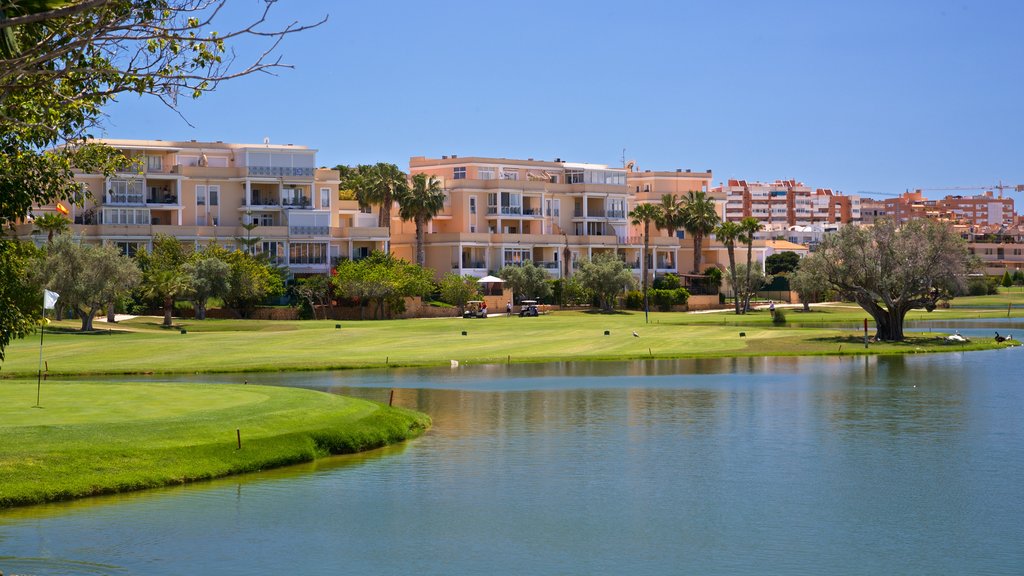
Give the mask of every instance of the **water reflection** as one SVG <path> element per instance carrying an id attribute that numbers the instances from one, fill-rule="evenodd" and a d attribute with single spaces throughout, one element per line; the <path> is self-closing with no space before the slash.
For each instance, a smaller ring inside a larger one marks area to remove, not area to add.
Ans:
<path id="1" fill-rule="evenodd" d="M 1024 476 L 1024 397 L 1020 348 L 962 354 L 841 358 L 755 358 L 546 365 L 474 366 L 456 369 L 203 376 L 204 380 L 265 382 L 313 388 L 386 402 L 394 389 L 394 404 L 429 412 L 435 426 L 418 441 L 380 451 L 197 485 L 0 512 L 0 570 L 39 574 L 73 573 L 72 562 L 117 573 L 180 574 L 184 557 L 202 573 L 532 574 L 991 573 L 1016 573 L 1024 563 L 1020 478 Z"/>

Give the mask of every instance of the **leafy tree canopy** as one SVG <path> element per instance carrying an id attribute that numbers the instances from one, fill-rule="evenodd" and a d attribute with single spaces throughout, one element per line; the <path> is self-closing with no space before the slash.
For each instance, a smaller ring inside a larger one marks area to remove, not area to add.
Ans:
<path id="1" fill-rule="evenodd" d="M 790 251 L 785 251 L 769 255 L 766 259 L 765 264 L 766 272 L 771 275 L 789 273 L 795 271 L 799 262 L 800 258 L 797 253 Z"/>
<path id="2" fill-rule="evenodd" d="M 585 288 L 597 296 L 603 310 L 611 312 L 614 308 L 618 295 L 625 290 L 635 286 L 636 282 L 631 272 L 621 260 L 615 254 L 607 253 L 595 255 L 593 259 L 581 261 L 577 275 L 574 275 Z"/>
<path id="3" fill-rule="evenodd" d="M 506 266 L 499 270 L 498 275 L 513 292 L 514 298 L 518 301 L 525 299 L 544 300 L 550 297 L 552 293 L 545 270 L 531 261 L 526 261 L 520 266 Z"/>

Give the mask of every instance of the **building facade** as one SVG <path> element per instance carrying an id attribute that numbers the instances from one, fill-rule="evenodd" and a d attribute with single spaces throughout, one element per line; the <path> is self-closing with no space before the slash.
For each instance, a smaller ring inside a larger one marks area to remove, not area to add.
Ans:
<path id="1" fill-rule="evenodd" d="M 861 220 L 860 196 L 847 196 L 830 189 L 813 189 L 796 180 L 779 180 L 770 183 L 731 179 L 719 189 L 726 199 L 725 220 L 737 222 L 747 217 L 757 218 L 768 230 L 780 230 L 794 226 L 813 226 L 817 224 L 859 224 Z"/>
<path id="2" fill-rule="evenodd" d="M 157 140 L 100 140 L 134 159 L 133 170 L 108 177 L 100 174 L 76 173 L 84 194 L 70 209 L 71 231 L 83 241 L 117 245 L 126 255 L 152 248 L 152 237 L 165 233 L 197 248 L 214 243 L 230 248 L 242 247 L 252 240 L 254 250 L 297 275 L 327 273 L 335 258 L 356 256 L 386 245 L 388 230 L 376 227 L 376 216 L 363 214 L 355 202 L 338 200 L 339 177 L 337 171 L 316 168 L 316 151 L 305 146 L 208 142 L 172 142 Z M 18 234 L 31 238 L 31 225 L 22 226 Z M 55 205 L 39 207 L 38 212 L 55 211 Z M 243 225 L 256 224 L 250 231 Z"/>

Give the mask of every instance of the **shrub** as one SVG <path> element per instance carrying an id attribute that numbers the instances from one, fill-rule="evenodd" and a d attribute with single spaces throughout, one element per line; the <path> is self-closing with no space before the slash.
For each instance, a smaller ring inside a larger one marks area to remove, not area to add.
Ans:
<path id="1" fill-rule="evenodd" d="M 677 289 L 681 286 L 679 277 L 674 274 L 668 273 L 655 279 L 653 283 L 653 288 L 657 290 L 673 290 Z"/>
<path id="2" fill-rule="evenodd" d="M 649 297 L 652 304 L 656 306 L 662 311 L 669 311 L 673 305 L 683 305 L 688 301 L 689 293 L 685 288 L 677 288 L 675 289 L 657 289 L 649 292 Z"/>
<path id="3" fill-rule="evenodd" d="M 631 309 L 643 310 L 643 293 L 640 291 L 634 290 L 626 292 L 625 305 L 626 308 Z"/>
<path id="4" fill-rule="evenodd" d="M 775 325 L 786 325 L 786 317 L 784 311 L 780 309 L 775 309 L 772 319 L 772 323 Z"/>

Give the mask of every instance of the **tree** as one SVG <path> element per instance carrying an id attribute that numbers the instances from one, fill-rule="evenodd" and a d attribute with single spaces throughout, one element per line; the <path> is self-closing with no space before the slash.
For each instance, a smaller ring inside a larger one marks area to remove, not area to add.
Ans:
<path id="1" fill-rule="evenodd" d="M 729 261 L 730 286 L 735 286 L 738 284 L 737 271 L 735 259 L 735 249 L 736 241 L 742 236 L 742 228 L 735 222 L 726 221 L 721 223 L 714 231 L 717 239 L 726 247 Z M 735 314 L 740 314 L 740 302 L 738 295 L 734 294 L 734 298 Z"/>
<path id="2" fill-rule="evenodd" d="M 440 293 L 442 301 L 455 306 L 459 308 L 460 315 L 464 313 L 466 303 L 479 297 L 479 286 L 478 279 L 471 275 L 460 275 L 454 272 L 449 272 L 442 279 L 440 283 Z"/>
<path id="3" fill-rule="evenodd" d="M 759 266 L 754 266 L 752 270 L 747 268 L 745 264 L 740 264 L 734 276 L 737 283 L 731 285 L 738 301 L 742 302 L 744 313 L 749 306 L 749 302 L 754 295 L 774 279 L 770 276 L 765 276 Z"/>
<path id="4" fill-rule="evenodd" d="M 769 255 L 765 261 L 765 272 L 772 275 L 777 274 L 791 273 L 795 271 L 799 263 L 800 258 L 797 253 L 790 251 L 786 251 Z"/>
<path id="5" fill-rule="evenodd" d="M 445 195 L 440 182 L 436 177 L 421 173 L 413 176 L 411 187 L 407 186 L 398 190 L 395 199 L 399 205 L 399 214 L 403 221 L 411 220 L 415 223 L 416 245 L 416 263 L 421 267 L 425 265 L 424 237 L 426 224 L 438 213 L 444 208 Z"/>
<path id="6" fill-rule="evenodd" d="M 704 191 L 690 191 L 682 201 L 681 215 L 683 228 L 692 236 L 694 248 L 694 264 L 693 273 L 696 274 L 700 272 L 702 261 L 702 244 L 704 237 L 712 233 L 720 221 L 713 198 L 708 197 Z"/>
<path id="7" fill-rule="evenodd" d="M 131 291 L 140 282 L 141 274 L 133 259 L 124 256 L 112 245 L 103 246 L 79 244 L 69 235 L 56 236 L 46 248 L 46 255 L 39 272 L 43 284 L 49 289 L 58 293 L 65 306 L 75 311 L 82 321 L 81 331 L 91 331 L 93 318 L 104 305 Z"/>
<path id="8" fill-rule="evenodd" d="M 322 307 L 330 305 L 333 299 L 334 287 L 329 276 L 321 274 L 314 275 L 298 279 L 294 288 L 294 293 L 300 298 L 307 303 L 310 309 L 314 320 L 317 319 L 316 308 L 318 305 Z M 325 319 L 328 313 L 325 310 Z"/>
<path id="9" fill-rule="evenodd" d="M 709 266 L 703 271 L 705 287 L 713 294 L 718 293 L 723 281 L 723 271 L 717 266 Z"/>
<path id="10" fill-rule="evenodd" d="M 278 269 L 262 258 L 236 250 L 232 252 L 223 251 L 225 260 L 229 266 L 228 290 L 225 296 L 225 301 L 228 305 L 236 310 L 241 317 L 248 318 L 251 314 L 255 306 L 269 298 L 280 295 L 284 293 L 284 284 L 283 271 Z"/>
<path id="11" fill-rule="evenodd" d="M 1017 269 L 1013 275 L 1013 281 L 1015 285 L 1020 286 L 1024 286 L 1024 274 L 1021 270 Z"/>
<path id="12" fill-rule="evenodd" d="M 651 204 L 638 204 L 629 214 L 633 226 L 643 224 L 643 251 L 641 260 L 642 268 L 642 287 L 644 298 L 644 308 L 645 312 L 649 309 L 648 292 L 648 287 L 649 277 L 648 270 L 648 261 L 650 230 L 650 224 L 655 221 L 660 217 L 660 210 L 657 205 Z"/>
<path id="13" fill-rule="evenodd" d="M 386 308 L 389 313 L 404 310 L 404 298 L 429 295 L 433 289 L 433 270 L 415 265 L 382 251 L 374 251 L 368 257 L 358 261 L 343 261 L 336 268 L 333 282 L 339 294 L 346 297 L 358 299 L 362 307 L 367 303 L 376 303 L 375 317 L 382 317 Z"/>
<path id="14" fill-rule="evenodd" d="M 581 285 L 598 297 L 603 311 L 609 312 L 614 310 L 616 300 L 618 295 L 635 285 L 635 281 L 630 271 L 626 266 L 616 255 L 609 253 L 595 255 L 592 259 L 582 261 L 575 277 Z"/>
<path id="15" fill-rule="evenodd" d="M 143 277 L 143 293 L 148 297 L 152 297 L 159 300 L 163 309 L 163 326 L 168 327 L 172 325 L 173 304 L 176 298 L 185 294 L 190 288 L 189 278 L 184 269 L 184 265 L 188 259 L 189 255 L 179 240 L 173 236 L 162 234 L 156 234 L 153 239 L 153 253 L 146 259 L 147 267 Z"/>
<path id="16" fill-rule="evenodd" d="M 356 198 L 362 207 L 376 205 L 380 207 L 378 217 L 378 226 L 384 228 L 390 228 L 391 210 L 392 204 L 396 197 L 406 195 L 408 188 L 408 180 L 406 174 L 399 169 L 396 165 L 387 163 L 378 163 L 374 165 L 361 165 L 356 168 L 356 174 L 350 176 L 344 185 L 354 188 Z"/>
<path id="17" fill-rule="evenodd" d="M 805 312 L 810 312 L 810 303 L 821 302 L 829 290 L 829 285 L 824 270 L 820 269 L 824 261 L 820 259 L 805 258 L 789 277 L 790 286 L 793 291 L 797 292 Z"/>
<path id="18" fill-rule="evenodd" d="M 70 228 L 70 221 L 62 215 L 55 213 L 46 213 L 33 218 L 34 228 L 33 233 L 47 233 L 47 243 L 51 242 L 55 234 L 59 235 L 68 232 Z"/>
<path id="19" fill-rule="evenodd" d="M 228 263 L 218 257 L 201 252 L 183 267 L 184 272 L 188 280 L 188 296 L 193 305 L 196 320 L 205 320 L 208 301 L 211 297 L 226 297 L 230 292 L 230 281 L 231 269 Z"/>
<path id="20" fill-rule="evenodd" d="M 905 315 L 912 309 L 933 309 L 940 298 L 948 298 L 964 289 L 969 273 L 978 267 L 977 261 L 969 252 L 963 239 L 945 224 L 928 219 L 914 219 L 901 225 L 887 218 L 876 221 L 872 227 L 844 226 L 836 233 L 825 238 L 815 253 L 803 260 L 802 267 L 810 260 L 814 266 L 818 266 L 832 288 L 853 299 L 872 316 L 876 324 L 876 340 L 899 341 L 904 339 L 903 327 Z"/>
<path id="21" fill-rule="evenodd" d="M 0 332 L 0 361 L 4 360 L 4 350 L 13 338 L 22 338 L 33 331 L 41 317 L 42 299 L 42 290 L 33 271 L 37 268 L 40 255 L 32 243 L 0 237 L 0 269 L 6 273 L 0 274 L 0 324 L 3 328 Z"/>
<path id="22" fill-rule="evenodd" d="M 684 218 L 683 201 L 679 200 L 674 194 L 664 194 L 661 198 L 661 203 L 657 205 L 659 209 L 658 217 L 655 223 L 658 228 L 666 231 L 669 237 L 675 237 L 677 229 L 683 226 Z"/>
<path id="23" fill-rule="evenodd" d="M 752 262 L 752 247 L 756 233 L 764 228 L 764 227 L 758 219 L 753 217 L 744 217 L 739 224 L 742 231 L 741 235 L 739 239 L 747 246 L 747 253 L 745 273 L 746 273 L 746 287 L 752 284 L 751 274 L 753 269 Z M 749 308 L 749 296 L 754 293 L 748 291 L 748 298 L 743 301 L 741 308 L 744 314 Z"/>
<path id="24" fill-rule="evenodd" d="M 505 286 L 511 289 L 515 298 L 520 301 L 527 299 L 543 300 L 551 296 L 551 287 L 547 280 L 547 276 L 544 269 L 537 266 L 531 261 L 526 261 L 520 266 L 504 266 L 497 275 L 505 281 Z"/>
<path id="25" fill-rule="evenodd" d="M 253 218 L 251 211 L 245 211 L 245 223 L 240 226 L 246 231 L 246 237 L 235 237 L 236 243 L 244 247 L 244 252 L 248 254 L 256 254 L 255 248 L 263 239 L 258 236 L 252 236 L 251 232 L 259 226 L 258 221 Z"/>
<path id="26" fill-rule="evenodd" d="M 266 28 L 267 14 L 276 3 L 267 2 L 258 16 L 237 28 L 217 34 L 212 27 L 224 18 L 226 0 L 7 0 L 0 3 L 0 160 L 0 227 L 6 227 L 30 215 L 33 206 L 57 201 L 80 202 L 81 186 L 74 181 L 74 170 L 108 176 L 134 167 L 121 151 L 89 141 L 89 134 L 104 123 L 103 107 L 123 93 L 152 96 L 176 110 L 179 94 L 194 98 L 215 89 L 223 81 L 258 72 L 273 72 L 286 66 L 273 54 L 284 36 L 319 25 L 305 26 L 294 23 L 279 31 Z M 234 56 L 233 45 L 253 41 L 262 44 L 248 64 Z M 16 326 L 0 325 L 2 335 L 20 330 Z M 0 276 L 13 275 L 13 270 L 1 269 Z"/>
<path id="27" fill-rule="evenodd" d="M 1005 270 L 1001 280 L 1001 286 L 1007 288 L 1013 286 L 1013 280 L 1010 272 L 1007 270 Z"/>

